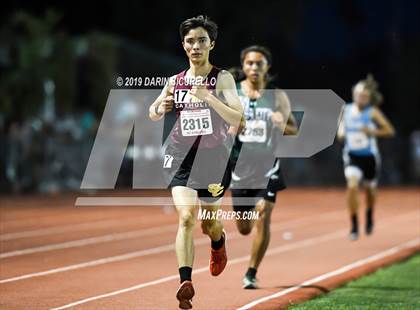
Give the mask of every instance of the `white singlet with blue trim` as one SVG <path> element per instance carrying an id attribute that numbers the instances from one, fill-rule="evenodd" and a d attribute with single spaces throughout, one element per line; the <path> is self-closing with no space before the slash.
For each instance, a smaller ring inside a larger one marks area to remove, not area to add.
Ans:
<path id="1" fill-rule="evenodd" d="M 372 156 L 378 157 L 379 153 L 377 145 L 377 141 L 375 137 L 366 135 L 362 129 L 366 127 L 372 130 L 377 128 L 372 120 L 371 115 L 373 110 L 373 106 L 369 106 L 360 111 L 358 107 L 355 103 L 350 103 L 345 106 L 344 111 L 343 118 L 345 130 L 345 142 L 344 153 L 346 154 L 350 153 L 357 156 Z"/>

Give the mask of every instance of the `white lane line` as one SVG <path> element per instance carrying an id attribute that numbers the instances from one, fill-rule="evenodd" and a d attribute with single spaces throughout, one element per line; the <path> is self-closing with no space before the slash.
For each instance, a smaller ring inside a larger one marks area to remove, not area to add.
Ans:
<path id="1" fill-rule="evenodd" d="M 73 231 L 77 231 L 85 229 L 97 228 L 108 227 L 113 224 L 122 222 L 120 219 L 111 219 L 113 220 L 108 220 L 88 222 L 79 224 L 74 224 L 52 227 L 31 230 L 11 233 L 0 234 L 0 240 L 3 241 L 18 239 L 23 238 L 36 237 L 69 232 Z"/>
<path id="2" fill-rule="evenodd" d="M 376 254 L 344 266 L 340 268 L 330 272 L 321 275 L 301 283 L 301 284 L 292 287 L 267 296 L 256 300 L 241 307 L 236 310 L 243 310 L 250 309 L 255 306 L 259 304 L 278 297 L 284 296 L 305 286 L 312 285 L 316 283 L 327 279 L 344 273 L 351 270 L 367 264 L 374 261 L 390 256 L 399 252 L 402 250 L 410 248 L 420 246 L 420 239 L 414 239 Z"/>
<path id="3" fill-rule="evenodd" d="M 30 254 L 49 251 L 61 249 L 65 249 L 90 245 L 108 242 L 130 239 L 147 236 L 154 235 L 165 232 L 173 231 L 177 230 L 178 225 L 169 225 L 161 227 L 154 227 L 152 228 L 112 234 L 105 235 L 77 240 L 70 241 L 61 243 L 52 244 L 36 247 L 28 248 L 20 250 L 12 251 L 0 254 L 0 259 Z"/>
<path id="4" fill-rule="evenodd" d="M 178 225 L 166 225 L 168 226 L 156 227 L 128 232 L 110 234 L 106 235 L 76 240 L 53 244 L 49 244 L 37 247 L 23 249 L 2 253 L 0 255 L 0 259 L 24 255 L 37 253 L 55 250 L 79 247 L 107 242 L 118 241 L 156 234 L 159 233 L 177 230 Z M 289 225 L 296 222 L 301 223 L 302 221 L 313 220 L 313 217 L 305 217 L 305 218 L 282 223 L 278 223 L 271 226 L 274 227 Z M 324 213 L 322 219 L 328 219 L 332 216 L 336 217 L 343 213 L 338 211 Z"/>
<path id="5" fill-rule="evenodd" d="M 96 266 L 104 264 L 117 262 L 149 255 L 162 253 L 174 250 L 174 242 L 161 246 L 114 256 L 89 261 L 77 264 L 70 265 L 38 272 L 26 274 L 0 280 L 0 284 L 18 281 L 37 277 L 46 276 L 52 274 L 64 272 L 83 268 Z M 301 224 L 313 219 L 313 217 L 308 217 L 308 218 L 272 225 L 272 232 L 274 232 L 298 226 Z M 198 245 L 208 244 L 208 237 L 206 237 L 195 240 L 195 245 L 200 246 Z M 243 236 L 236 232 L 234 233 L 229 233 L 229 239 L 235 239 Z M 323 219 L 332 218 L 333 214 L 329 214 L 323 217 Z"/>
<path id="6" fill-rule="evenodd" d="M 82 268 L 92 267 L 109 263 L 113 263 L 149 255 L 156 254 L 169 251 L 174 250 L 174 243 L 171 243 L 157 247 L 128 253 L 121 255 L 113 256 L 95 260 L 85 262 L 77 264 L 69 265 L 62 267 L 39 272 L 27 274 L 6 279 L 0 280 L 0 284 L 8 283 L 26 279 L 54 274 Z M 204 238 L 194 241 L 198 245 L 208 243 L 208 238 Z"/>
<path id="7" fill-rule="evenodd" d="M 152 281 L 143 283 L 133 286 L 115 291 L 83 299 L 58 307 L 51 309 L 52 310 L 58 310 L 70 308 L 75 306 L 96 300 L 105 298 L 125 293 L 146 287 L 155 285 L 174 280 L 179 278 L 179 274 L 169 276 L 165 277 Z M 277 247 L 271 250 L 267 251 L 266 256 L 276 255 L 277 254 L 301 248 L 318 244 L 324 242 L 339 238 L 343 238 L 348 230 L 340 230 L 319 237 L 311 238 L 285 245 Z M 239 257 L 232 259 L 228 261 L 228 265 L 232 265 L 248 261 L 251 256 L 247 255 L 245 256 Z M 205 272 L 208 272 L 208 265 L 194 270 L 192 274 L 197 274 Z"/>

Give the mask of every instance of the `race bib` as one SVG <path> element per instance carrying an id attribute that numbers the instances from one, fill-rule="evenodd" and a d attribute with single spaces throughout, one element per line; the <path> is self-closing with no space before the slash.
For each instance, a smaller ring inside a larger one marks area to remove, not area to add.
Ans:
<path id="1" fill-rule="evenodd" d="M 266 142 L 267 134 L 267 126 L 266 121 L 262 120 L 250 120 L 246 122 L 246 127 L 239 136 L 239 140 L 242 142 L 251 142 L 262 143 Z"/>
<path id="2" fill-rule="evenodd" d="M 350 149 L 355 150 L 363 149 L 368 147 L 369 145 L 369 139 L 365 133 L 361 132 L 349 132 L 347 136 L 347 142 Z"/>
<path id="3" fill-rule="evenodd" d="M 212 123 L 211 118 L 210 109 L 203 109 L 199 110 L 185 110 L 181 111 L 180 117 L 182 136 L 189 136 L 208 135 L 213 133 Z"/>

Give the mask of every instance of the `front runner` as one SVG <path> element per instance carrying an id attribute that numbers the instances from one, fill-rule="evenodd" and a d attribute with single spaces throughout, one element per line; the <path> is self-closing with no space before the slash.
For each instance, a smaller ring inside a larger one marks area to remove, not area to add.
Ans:
<path id="1" fill-rule="evenodd" d="M 268 73 L 272 60 L 272 56 L 269 50 L 262 46 L 251 46 L 242 50 L 240 58 L 242 66 L 239 72 L 245 79 L 237 84 L 246 122 L 246 128 L 236 136 L 233 151 L 233 158 L 237 159 L 242 152 L 243 156 L 237 163 L 232 176 L 232 193 L 234 210 L 242 212 L 254 209 L 259 212 L 259 219 L 255 221 L 242 218 L 235 220 L 240 233 L 246 235 L 250 233 L 254 225 L 258 228 L 252 245 L 251 256 L 248 269 L 243 280 L 243 289 L 257 289 L 256 273 L 267 249 L 270 237 L 270 227 L 271 213 L 276 200 L 276 193 L 285 188 L 280 167 L 280 160 L 274 156 L 275 140 L 275 134 L 285 134 L 294 135 L 297 131 L 294 119 L 291 113 L 290 102 L 285 92 L 278 89 L 265 89 L 270 81 Z M 247 198 L 253 200 L 251 203 L 244 203 L 240 201 Z M 236 130 L 231 127 L 230 132 L 235 135 Z M 241 80 L 241 76 L 236 79 Z"/>
<path id="2" fill-rule="evenodd" d="M 176 240 L 176 250 L 181 284 L 176 295 L 181 309 L 192 309 L 191 301 L 195 293 L 191 280 L 191 276 L 194 256 L 193 235 L 197 206 L 211 213 L 219 209 L 222 196 L 229 185 L 231 174 L 228 151 L 224 145 L 229 125 L 238 126 L 242 118 L 242 107 L 237 94 L 233 77 L 229 72 L 214 67 L 209 61 L 209 53 L 214 48 L 217 35 L 217 25 L 207 17 L 200 16 L 184 20 L 179 27 L 183 47 L 189 59 L 189 68 L 172 77 L 160 95 L 149 108 L 150 118 L 155 121 L 160 120 L 165 115 L 165 123 L 170 123 L 171 117 L 175 120 L 173 128 L 168 138 L 170 142 L 165 151 L 165 156 L 163 165 L 165 177 L 172 191 L 173 200 L 179 216 L 179 225 Z M 204 219 L 202 223 L 202 231 L 211 238 L 210 272 L 214 276 L 219 275 L 226 266 L 227 260 L 225 245 L 225 236 L 222 223 L 216 219 Z"/>

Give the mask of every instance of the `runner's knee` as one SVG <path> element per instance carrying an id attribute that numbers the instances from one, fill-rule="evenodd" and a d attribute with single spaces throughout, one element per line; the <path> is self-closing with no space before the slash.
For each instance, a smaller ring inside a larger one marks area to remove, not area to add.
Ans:
<path id="1" fill-rule="evenodd" d="M 252 230 L 252 222 L 250 221 L 240 220 L 242 221 L 236 221 L 237 227 L 240 234 L 244 235 L 248 235 Z"/>
<path id="2" fill-rule="evenodd" d="M 345 175 L 347 182 L 347 187 L 353 189 L 358 187 L 359 183 L 363 176 L 363 174 L 361 170 L 357 167 L 353 166 L 347 166 L 345 169 Z"/>
<path id="3" fill-rule="evenodd" d="M 194 211 L 192 210 L 183 210 L 179 212 L 179 225 L 185 228 L 189 228 L 190 229 L 194 227 L 195 221 Z"/>
<path id="4" fill-rule="evenodd" d="M 264 200 L 257 204 L 256 209 L 259 213 L 259 218 L 258 218 L 260 222 L 269 222 L 271 217 L 271 213 L 274 206 L 274 203 Z"/>
<path id="5" fill-rule="evenodd" d="M 350 189 L 357 189 L 359 185 L 359 181 L 360 179 L 358 177 L 354 176 L 347 178 L 347 187 Z"/>

